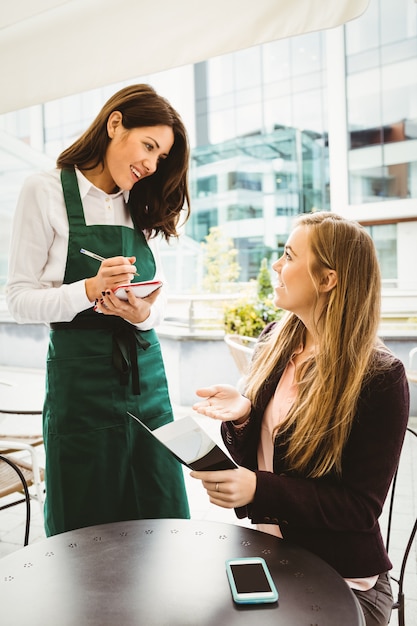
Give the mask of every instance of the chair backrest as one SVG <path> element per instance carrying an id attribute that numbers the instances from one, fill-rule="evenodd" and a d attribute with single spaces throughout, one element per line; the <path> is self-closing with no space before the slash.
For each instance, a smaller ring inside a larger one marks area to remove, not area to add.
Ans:
<path id="1" fill-rule="evenodd" d="M 41 513 L 43 514 L 44 492 L 42 485 L 44 478 L 44 469 L 41 467 L 37 452 L 38 448 L 43 447 L 43 435 L 34 433 L 33 435 L 25 434 L 10 434 L 6 435 L 0 434 L 0 453 L 9 458 L 13 458 L 14 462 L 18 464 L 26 479 L 28 486 L 34 485 L 35 496 L 38 501 Z M 5 494 L 3 492 L 7 487 L 7 483 L 0 486 L 0 497 Z M 20 456 L 30 456 L 30 462 L 24 461 Z M 19 453 L 19 457 L 10 457 L 10 453 Z M 14 487 L 10 493 L 17 491 Z"/>
<path id="2" fill-rule="evenodd" d="M 0 498 L 15 492 L 24 492 L 24 501 L 26 505 L 26 519 L 24 541 L 24 546 L 27 546 L 29 541 L 30 517 L 31 512 L 30 505 L 30 496 L 28 488 L 28 484 L 32 484 L 33 480 L 33 474 L 29 466 L 18 459 L 0 454 Z M 1 510 L 22 502 L 21 500 L 0 506 Z"/>
<path id="3" fill-rule="evenodd" d="M 417 382 L 417 369 L 413 362 L 415 356 L 416 358 L 417 354 L 417 347 L 414 348 L 409 351 L 409 357 L 408 366 L 406 370 L 406 373 L 409 381 L 415 383 Z"/>
<path id="4" fill-rule="evenodd" d="M 44 372 L 41 376 L 31 371 L 12 371 L 6 370 L 3 374 L 5 380 L 0 381 L 0 400 L 5 403 L 6 408 L 0 404 L 0 453 L 7 456 L 19 452 L 18 457 L 29 456 L 31 465 L 31 476 L 29 486 L 34 485 L 35 496 L 38 501 L 40 510 L 43 515 L 44 490 L 42 484 L 44 477 L 44 472 L 40 460 L 43 453 L 42 414 L 40 391 L 41 385 L 39 381 L 44 381 Z M 10 388 L 15 389 L 13 394 L 3 393 Z M 22 467 L 22 471 L 26 476 L 26 468 Z M 20 399 L 21 395 L 25 397 L 24 401 Z M 29 408 L 32 404 L 33 408 Z"/>
<path id="5" fill-rule="evenodd" d="M 235 334 L 225 334 L 224 340 L 228 346 L 231 354 L 241 374 L 245 375 L 247 373 L 250 360 L 257 340 L 253 338 Z"/>
<path id="6" fill-rule="evenodd" d="M 388 513 L 386 543 L 386 548 L 389 554 L 392 550 L 393 536 L 393 526 L 394 518 L 400 514 L 406 518 L 407 526 L 411 529 L 404 535 L 403 523 L 401 526 L 401 534 L 404 538 L 404 545 L 401 552 L 400 561 L 396 567 L 395 559 L 391 558 L 394 564 L 394 569 L 391 578 L 398 586 L 398 594 L 393 593 L 396 598 L 393 605 L 393 609 L 398 609 L 398 622 L 399 626 L 405 626 L 405 600 L 404 585 L 405 573 L 409 556 L 415 540 L 417 528 L 417 518 L 415 510 L 409 516 L 410 506 L 409 508 L 410 498 L 406 498 L 400 493 L 399 486 L 399 477 L 403 469 L 403 462 L 406 455 L 412 460 L 415 456 L 414 450 L 417 443 L 417 432 L 408 426 L 399 465 L 393 479 L 388 505 L 389 506 Z M 406 481 L 412 489 L 414 482 L 412 477 L 407 475 Z M 399 506 L 395 506 L 401 502 L 402 508 L 408 509 L 408 511 L 403 510 L 399 512 Z M 417 481 L 417 476 L 413 478 Z"/>

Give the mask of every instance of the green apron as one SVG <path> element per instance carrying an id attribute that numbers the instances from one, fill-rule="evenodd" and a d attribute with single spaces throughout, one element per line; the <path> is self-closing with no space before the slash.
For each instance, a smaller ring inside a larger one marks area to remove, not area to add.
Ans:
<path id="1" fill-rule="evenodd" d="M 160 518 L 189 518 L 189 511 L 181 465 L 128 415 L 127 410 L 136 415 L 152 429 L 172 421 L 173 417 L 159 342 L 155 330 L 141 331 L 121 318 L 95 313 L 92 307 L 77 315 L 72 322 L 51 324 L 47 364 L 47 382 L 43 421 L 46 461 L 46 476 L 45 529 L 48 536 L 85 526 L 133 519 Z M 151 280 L 155 274 L 155 261 L 142 231 L 122 226 L 86 225 L 75 172 L 62 170 L 61 178 L 69 222 L 69 241 L 64 283 L 68 284 L 96 274 L 98 262 L 80 253 L 81 247 L 107 257 L 120 255 L 137 257 L 136 266 L 140 275 L 139 280 Z"/>

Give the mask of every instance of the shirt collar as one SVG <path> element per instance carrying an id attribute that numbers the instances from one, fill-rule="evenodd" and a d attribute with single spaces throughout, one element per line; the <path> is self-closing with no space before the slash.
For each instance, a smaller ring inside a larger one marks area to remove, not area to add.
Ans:
<path id="1" fill-rule="evenodd" d="M 120 197 L 118 196 L 123 195 L 125 202 L 127 203 L 129 199 L 129 190 L 120 190 L 117 192 L 112 194 L 108 194 L 91 183 L 82 173 L 76 166 L 75 168 L 76 174 L 79 188 L 81 199 L 83 199 L 91 192 L 109 196 L 113 198 Z"/>

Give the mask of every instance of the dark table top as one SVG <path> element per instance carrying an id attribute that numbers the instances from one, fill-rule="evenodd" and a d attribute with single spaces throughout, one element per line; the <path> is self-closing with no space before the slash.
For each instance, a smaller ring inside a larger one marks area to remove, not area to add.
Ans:
<path id="1" fill-rule="evenodd" d="M 268 534 L 236 525 L 205 521 L 176 520 L 143 520 L 114 523 L 71 531 L 30 545 L 0 560 L 0 619 L 2 626 L 108 626 L 240 626 L 259 624 L 281 626 L 364 626 L 356 599 L 342 578 L 327 564 L 310 553 Z M 276 604 L 239 607 L 233 602 L 225 571 L 226 558 L 257 555 L 265 558 L 279 592 L 279 600 Z"/>

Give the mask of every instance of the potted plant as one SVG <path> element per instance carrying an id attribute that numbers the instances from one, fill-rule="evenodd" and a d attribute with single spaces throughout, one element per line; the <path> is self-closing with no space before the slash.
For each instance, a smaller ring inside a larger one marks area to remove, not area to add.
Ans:
<path id="1" fill-rule="evenodd" d="M 283 313 L 281 309 L 277 309 L 273 303 L 273 288 L 267 265 L 267 259 L 263 258 L 256 281 L 252 282 L 239 300 L 225 306 L 224 313 L 224 327 L 226 334 L 238 334 L 246 337 L 257 338 L 267 324 L 273 321 L 280 319 Z"/>

